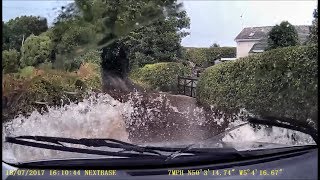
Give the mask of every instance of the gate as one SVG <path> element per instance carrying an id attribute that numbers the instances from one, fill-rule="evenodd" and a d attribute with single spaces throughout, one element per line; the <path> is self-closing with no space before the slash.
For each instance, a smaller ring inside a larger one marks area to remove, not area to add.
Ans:
<path id="1" fill-rule="evenodd" d="M 182 77 L 178 76 L 178 94 L 180 94 L 192 97 L 196 97 L 196 87 L 198 79 L 197 78 L 187 77 Z"/>

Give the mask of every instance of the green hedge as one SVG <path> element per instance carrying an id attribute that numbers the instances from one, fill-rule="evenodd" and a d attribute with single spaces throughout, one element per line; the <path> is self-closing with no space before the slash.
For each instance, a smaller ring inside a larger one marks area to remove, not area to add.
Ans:
<path id="1" fill-rule="evenodd" d="M 231 110 L 238 110 L 243 107 L 254 114 L 263 115 L 268 115 L 293 118 L 305 121 L 307 117 L 317 121 L 316 117 L 318 109 L 318 85 L 317 87 L 318 75 L 317 65 L 318 54 L 317 45 L 311 46 L 296 46 L 272 50 L 258 55 L 252 55 L 233 62 L 222 63 L 208 68 L 201 76 L 197 88 L 197 99 L 201 104 L 213 105 L 219 108 Z"/>
<path id="2" fill-rule="evenodd" d="M 178 76 L 186 76 L 191 74 L 191 69 L 187 67 L 180 63 L 169 62 L 167 63 L 162 63 L 148 64 L 141 68 L 136 69 L 131 72 L 129 76 L 132 81 L 143 87 L 147 89 L 150 89 L 164 91 L 171 91 L 175 92 L 177 89 L 177 80 Z"/>
<path id="3" fill-rule="evenodd" d="M 214 64 L 214 60 L 216 60 L 222 58 L 232 58 L 236 57 L 236 48 L 234 47 L 213 47 L 209 48 L 188 48 L 184 49 L 183 59 L 195 63 L 197 66 L 202 67 L 208 67 Z"/>

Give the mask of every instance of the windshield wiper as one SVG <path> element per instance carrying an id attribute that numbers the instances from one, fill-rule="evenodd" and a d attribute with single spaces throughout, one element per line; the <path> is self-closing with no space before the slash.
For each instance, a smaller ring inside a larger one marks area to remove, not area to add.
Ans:
<path id="1" fill-rule="evenodd" d="M 36 147 L 46 149 L 57 150 L 71 152 L 90 154 L 99 155 L 116 156 L 127 157 L 145 157 L 156 156 L 162 158 L 167 157 L 158 152 L 153 149 L 149 149 L 148 147 L 144 147 L 113 139 L 92 139 L 84 138 L 80 139 L 66 138 L 57 137 L 37 136 L 20 136 L 16 137 L 6 137 L 5 142 L 22 145 L 27 146 Z M 117 148 L 123 150 L 113 152 L 111 151 L 106 151 L 91 149 L 87 149 L 71 147 L 66 146 L 61 143 L 77 144 L 82 145 L 89 147 L 100 147 Z M 133 153 L 123 153 L 126 151 L 131 151 L 140 153 L 141 154 Z M 39 142 L 33 142 L 37 140 Z M 47 144 L 52 143 L 54 144 Z M 143 154 L 148 153 L 150 154 Z"/>
<path id="2" fill-rule="evenodd" d="M 191 147 L 185 148 L 162 147 L 146 146 L 141 146 L 113 139 L 90 139 L 84 138 L 80 139 L 66 138 L 57 137 L 39 136 L 18 136 L 16 137 L 6 137 L 5 142 L 27 146 L 60 151 L 72 152 L 88 154 L 101 155 L 113 156 L 126 157 L 155 157 L 164 160 L 171 158 L 172 154 L 178 152 L 190 154 L 195 155 L 207 155 L 211 156 L 222 155 L 234 155 L 238 156 L 238 152 L 234 148 L 230 148 L 220 149 L 222 148 L 208 149 L 204 148 L 200 149 L 191 149 Z M 104 147 L 121 149 L 123 150 L 113 152 L 111 151 L 106 151 L 91 149 L 87 149 L 71 147 L 66 146 L 61 143 L 76 144 L 83 145 L 89 147 Z M 125 153 L 125 151 L 132 151 L 137 153 Z M 164 155 L 163 152 L 167 152 L 171 155 Z M 143 154 L 148 153 L 150 154 Z"/>
<path id="3" fill-rule="evenodd" d="M 310 135 L 316 143 L 317 145 L 319 141 L 318 136 L 318 131 L 307 122 L 304 122 L 289 118 L 283 118 L 268 116 L 262 116 L 260 117 L 250 117 L 246 120 L 249 120 L 247 121 L 253 124 L 266 125 L 274 126 L 284 128 L 293 130 L 297 131 Z"/>
<path id="4" fill-rule="evenodd" d="M 210 140 L 211 141 L 215 142 L 219 142 L 220 139 L 228 133 L 245 125 L 249 123 L 247 122 L 240 124 L 235 126 L 231 128 L 229 128 L 224 131 L 202 141 L 200 142 L 205 142 Z M 174 152 L 167 157 L 166 161 L 173 159 L 178 156 L 179 156 L 184 153 L 188 151 L 194 146 L 200 143 L 193 143 L 195 144 L 191 144 L 182 149 L 175 152 Z M 237 153 L 240 157 L 242 155 L 237 152 Z M 236 151 L 235 148 L 234 150 Z"/>
<path id="5" fill-rule="evenodd" d="M 285 128 L 288 129 L 299 131 L 310 135 L 316 143 L 317 145 L 318 143 L 318 132 L 310 125 L 306 122 L 302 122 L 294 119 L 286 118 L 282 118 L 267 116 L 263 116 L 265 117 L 248 117 L 247 122 L 237 125 L 209 138 L 204 140 L 200 142 L 201 143 L 208 141 L 217 142 L 221 141 L 222 144 L 221 138 L 225 136 L 226 134 L 247 124 L 252 123 L 250 124 L 268 125 Z M 189 145 L 182 149 L 177 151 L 170 154 L 166 160 L 170 160 L 186 152 L 199 143 L 193 143 L 195 144 L 193 144 Z M 241 155 L 240 151 L 238 155 Z"/>

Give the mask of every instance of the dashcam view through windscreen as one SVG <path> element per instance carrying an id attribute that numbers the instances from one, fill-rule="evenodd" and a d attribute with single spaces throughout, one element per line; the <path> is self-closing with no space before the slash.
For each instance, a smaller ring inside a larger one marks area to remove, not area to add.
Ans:
<path id="1" fill-rule="evenodd" d="M 3 5 L 2 34 L 2 140 L 3 162 L 14 164 L 61 159 L 90 158 L 128 158 L 129 162 L 132 154 L 137 158 L 143 155 L 158 156 L 167 159 L 177 159 L 190 149 L 234 149 L 238 152 L 252 150 L 315 145 L 317 140 L 318 108 L 318 1 L 262 1 L 128 0 L 46 0 L 39 1 L 19 0 L 2 0 Z M 172 152 L 154 152 L 145 147 L 177 148 Z M 90 153 L 81 153 L 76 149 L 85 149 Z M 251 117 L 257 121 L 248 122 Z M 73 151 L 65 150 L 72 147 Z"/>

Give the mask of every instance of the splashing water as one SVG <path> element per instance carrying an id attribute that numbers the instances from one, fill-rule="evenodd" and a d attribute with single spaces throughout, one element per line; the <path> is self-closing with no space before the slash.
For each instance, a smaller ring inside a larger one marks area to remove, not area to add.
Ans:
<path id="1" fill-rule="evenodd" d="M 49 107 L 48 112 L 41 114 L 35 111 L 28 117 L 20 115 L 11 121 L 3 124 L 3 137 L 8 136 L 30 135 L 63 137 L 76 138 L 111 138 L 133 143 L 142 144 L 172 145 L 196 143 L 222 131 L 226 128 L 241 123 L 241 118 L 234 114 L 236 120 L 231 121 L 230 116 L 216 112 L 208 112 L 201 107 L 197 106 L 195 99 L 188 97 L 176 95 L 171 95 L 163 93 L 144 94 L 138 93 L 132 93 L 127 96 L 127 101 L 122 103 L 114 99 L 109 94 L 93 94 L 88 98 L 77 104 L 73 103 L 63 106 Z M 289 130 L 280 130 L 276 128 L 272 128 L 272 133 L 268 133 L 266 129 L 261 128 L 258 132 L 251 127 L 247 127 L 235 130 L 230 133 L 223 138 L 224 141 L 233 141 L 237 142 L 250 141 L 266 141 L 287 144 L 300 144 L 312 142 L 306 135 L 296 134 Z M 20 162 L 33 161 L 45 159 L 55 159 L 89 157 L 85 154 L 73 153 L 42 149 L 5 143 L 3 138 L 3 160 L 7 162 Z M 98 156 L 90 155 L 90 157 L 102 157 Z"/>

